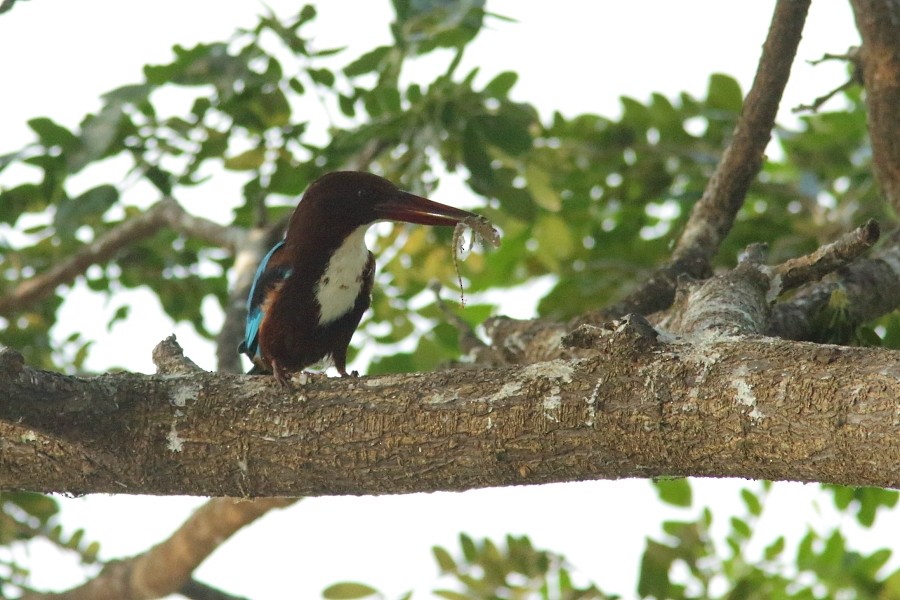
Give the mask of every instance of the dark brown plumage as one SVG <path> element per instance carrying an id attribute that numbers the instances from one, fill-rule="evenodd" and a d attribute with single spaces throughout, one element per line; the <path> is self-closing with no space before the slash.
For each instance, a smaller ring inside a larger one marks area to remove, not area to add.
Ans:
<path id="1" fill-rule="evenodd" d="M 248 316 L 245 339 L 240 348 L 255 364 L 254 372 L 272 372 L 279 382 L 286 385 L 289 375 L 330 356 L 341 376 L 347 376 L 346 357 L 350 340 L 371 300 L 375 264 L 374 257 L 364 245 L 364 235 L 369 226 L 380 219 L 431 225 L 452 226 L 475 215 L 400 190 L 386 179 L 368 173 L 344 171 L 331 173 L 320 178 L 308 188 L 291 217 L 285 239 L 274 247 L 260 264 L 248 301 Z"/>

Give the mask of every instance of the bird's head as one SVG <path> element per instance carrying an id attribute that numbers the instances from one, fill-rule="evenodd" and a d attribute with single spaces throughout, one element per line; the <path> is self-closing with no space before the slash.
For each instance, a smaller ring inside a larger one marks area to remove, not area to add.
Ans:
<path id="1" fill-rule="evenodd" d="M 327 174 L 316 180 L 306 191 L 291 219 L 288 236 L 291 237 L 291 230 L 306 229 L 310 227 L 327 228 L 337 234 L 348 234 L 359 227 L 369 225 L 377 221 L 388 220 L 427 225 L 454 226 L 469 218 L 478 218 L 473 213 L 435 202 L 423 197 L 403 191 L 386 179 L 369 173 L 350 171 L 339 171 Z"/>

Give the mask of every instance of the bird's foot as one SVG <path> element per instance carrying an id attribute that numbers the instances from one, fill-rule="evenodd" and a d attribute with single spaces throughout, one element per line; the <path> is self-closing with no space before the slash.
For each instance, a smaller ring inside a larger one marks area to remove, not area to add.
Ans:
<path id="1" fill-rule="evenodd" d="M 272 361 L 272 370 L 277 383 L 284 389 L 292 389 L 291 380 L 291 373 L 279 365 L 276 361 Z"/>

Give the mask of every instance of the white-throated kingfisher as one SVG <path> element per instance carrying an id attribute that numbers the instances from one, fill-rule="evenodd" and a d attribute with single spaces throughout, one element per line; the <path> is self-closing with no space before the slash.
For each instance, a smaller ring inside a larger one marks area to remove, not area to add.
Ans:
<path id="1" fill-rule="evenodd" d="M 364 172 L 340 171 L 324 175 L 309 186 L 292 214 L 284 240 L 277 243 L 261 261 L 249 294 L 245 338 L 238 350 L 248 355 L 255 365 L 251 373 L 273 373 L 279 384 L 286 385 L 291 374 L 330 356 L 339 373 L 346 378 L 346 357 L 351 338 L 371 300 L 375 265 L 374 256 L 366 247 L 364 237 L 368 228 L 377 221 L 390 220 L 424 225 L 451 226 L 478 217 L 472 213 L 435 202 L 401 190 L 384 178 Z"/>

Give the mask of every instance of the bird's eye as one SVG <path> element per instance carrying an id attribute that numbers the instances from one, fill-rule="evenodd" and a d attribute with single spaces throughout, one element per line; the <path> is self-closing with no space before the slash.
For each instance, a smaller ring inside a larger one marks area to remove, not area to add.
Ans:
<path id="1" fill-rule="evenodd" d="M 358 199 L 366 201 L 372 199 L 373 195 L 372 191 L 368 188 L 360 188 L 357 193 Z"/>

